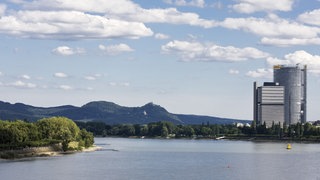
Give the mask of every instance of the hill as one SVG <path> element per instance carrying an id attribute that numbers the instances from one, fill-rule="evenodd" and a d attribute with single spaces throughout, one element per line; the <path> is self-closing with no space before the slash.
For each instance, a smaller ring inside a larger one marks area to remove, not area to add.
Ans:
<path id="1" fill-rule="evenodd" d="M 76 121 L 96 121 L 103 122 L 107 124 L 124 124 L 128 123 L 133 124 L 147 124 L 152 122 L 165 121 L 173 122 L 175 124 L 200 124 L 204 123 L 217 124 L 231 124 L 237 122 L 246 123 L 250 123 L 251 121 L 233 119 L 204 116 L 192 115 L 174 114 L 169 112 L 164 108 L 156 104 L 150 103 L 140 107 L 124 107 L 111 102 L 99 101 L 90 102 L 80 107 L 72 106 L 71 105 L 52 107 L 36 107 L 20 103 L 12 104 L 0 101 L 0 120 L 14 120 L 18 119 L 22 120 L 35 121 L 45 117 L 60 116 L 64 116 Z"/>

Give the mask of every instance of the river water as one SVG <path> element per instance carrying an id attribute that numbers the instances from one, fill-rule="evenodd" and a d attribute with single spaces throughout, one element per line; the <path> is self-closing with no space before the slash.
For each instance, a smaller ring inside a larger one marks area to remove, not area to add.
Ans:
<path id="1" fill-rule="evenodd" d="M 86 152 L 54 157 L 46 157 L 15 160 L 0 160 L 0 179 L 5 180 L 118 180 L 201 180 L 212 179 L 223 180 L 227 179 L 234 180 L 283 180 L 289 179 L 292 180 L 300 179 L 309 180 L 320 180 L 320 144 L 292 143 L 292 150 L 286 150 L 286 143 L 265 142 L 261 143 L 245 141 L 233 141 L 223 140 L 219 141 L 209 140 L 170 140 L 148 139 L 104 138 L 95 138 L 96 145 L 103 147 L 103 150 L 94 152 Z"/>

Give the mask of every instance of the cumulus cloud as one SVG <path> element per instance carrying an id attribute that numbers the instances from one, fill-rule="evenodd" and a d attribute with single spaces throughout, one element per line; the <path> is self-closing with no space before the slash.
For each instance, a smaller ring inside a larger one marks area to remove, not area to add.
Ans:
<path id="1" fill-rule="evenodd" d="M 255 78 L 264 78 L 271 79 L 273 76 L 273 70 L 271 69 L 267 69 L 262 68 L 258 69 L 254 71 L 250 71 L 246 73 L 246 77 L 247 76 Z"/>
<path id="2" fill-rule="evenodd" d="M 26 38 L 69 39 L 87 39 L 110 38 L 120 37 L 129 38 L 137 38 L 154 35 L 153 34 L 152 30 L 146 27 L 143 23 L 137 22 L 132 22 L 116 19 L 112 19 L 99 15 L 92 15 L 84 12 L 74 11 L 58 11 L 22 10 L 10 15 L 4 15 L 0 20 L 0 32 L 12 35 Z"/>
<path id="3" fill-rule="evenodd" d="M 114 82 L 110 82 L 109 85 L 114 87 L 118 86 L 119 87 L 129 87 L 130 85 L 130 83 L 128 82 L 119 82 L 121 83 Z"/>
<path id="4" fill-rule="evenodd" d="M 165 39 L 169 39 L 170 37 L 168 35 L 160 33 L 157 33 L 157 35 L 156 33 L 154 37 L 157 39 L 161 39 L 161 40 Z"/>
<path id="5" fill-rule="evenodd" d="M 313 55 L 305 51 L 301 50 L 299 51 L 295 51 L 294 53 L 290 53 L 284 56 L 285 57 L 281 59 L 272 57 L 267 58 L 267 63 L 271 66 L 280 64 L 281 65 L 295 65 L 299 64 L 303 65 L 307 65 L 308 69 L 309 72 L 317 74 L 320 74 L 320 56 L 318 55 Z"/>
<path id="6" fill-rule="evenodd" d="M 239 2 L 236 4 L 231 6 L 231 8 L 240 13 L 247 13 L 247 14 L 261 11 L 265 11 L 269 12 L 274 11 L 291 11 L 294 0 L 282 0 L 278 1 L 262 0 L 236 0 Z"/>
<path id="7" fill-rule="evenodd" d="M 87 39 L 124 38 L 130 38 L 135 39 L 143 37 L 152 36 L 153 32 L 150 28 L 146 27 L 145 23 L 157 23 L 184 24 L 194 26 L 198 26 L 206 28 L 214 27 L 216 25 L 215 21 L 200 18 L 198 14 L 187 12 L 179 12 L 176 8 L 154 9 L 144 9 L 134 2 L 127 0 L 108 1 L 100 0 L 81 0 L 77 1 L 71 0 L 33 0 L 29 1 L 20 1 L 16 4 L 18 11 L 14 9 L 9 9 L 4 5 L 0 5 L 0 12 L 2 16 L 0 19 L 0 33 L 26 38 L 57 39 L 69 40 L 80 39 Z M 202 6 L 204 0 L 194 0 L 188 1 L 180 0 L 180 2 L 185 2 L 186 5 L 193 5 Z"/>
<path id="8" fill-rule="evenodd" d="M 265 58 L 269 56 L 269 54 L 261 51 L 252 47 L 238 48 L 231 46 L 220 46 L 213 44 L 204 44 L 197 42 L 179 41 L 175 40 L 168 43 L 162 46 L 162 52 L 170 54 L 176 54 L 184 61 L 212 61 L 229 62 L 246 61 L 244 60 Z"/>
<path id="9" fill-rule="evenodd" d="M 32 78 L 30 76 L 25 74 L 26 75 L 21 75 L 20 78 L 28 80 Z"/>
<path id="10" fill-rule="evenodd" d="M 271 68 L 275 65 L 286 65 L 290 66 L 303 65 L 307 65 L 308 72 L 309 72 L 315 75 L 320 75 L 320 56 L 318 55 L 313 55 L 305 51 L 301 50 L 300 51 L 296 51 L 292 53 L 287 54 L 282 58 L 272 57 L 268 57 L 266 61 L 269 67 L 268 69 L 261 68 L 254 71 L 250 71 L 246 73 L 247 76 L 255 78 L 272 78 L 273 74 L 273 69 Z"/>
<path id="11" fill-rule="evenodd" d="M 230 29 L 241 30 L 255 34 L 259 36 L 266 37 L 290 38 L 317 38 L 319 33 L 320 33 L 320 29 L 315 27 L 307 26 L 300 24 L 296 22 L 280 18 L 273 14 L 265 18 L 257 18 L 253 17 L 245 18 L 226 18 L 224 21 L 220 22 L 220 26 Z"/>
<path id="12" fill-rule="evenodd" d="M 298 20 L 304 23 L 314 25 L 320 26 L 320 9 L 315 9 L 315 10 L 301 14 L 298 16 Z"/>
<path id="13" fill-rule="evenodd" d="M 214 26 L 214 21 L 203 19 L 200 18 L 198 14 L 192 13 L 185 13 L 181 12 L 174 8 L 159 9 L 145 9 L 141 7 L 137 4 L 131 1 L 127 0 L 108 1 L 100 0 L 83 0 L 79 1 L 69 0 L 54 0 L 50 1 L 44 0 L 38 0 L 25 4 L 26 7 L 33 9 L 65 10 L 74 11 L 87 12 L 95 14 L 104 14 L 104 17 L 121 20 L 129 22 L 156 23 L 189 24 L 187 25 L 199 26 L 208 28 Z M 175 0 L 171 3 L 180 2 L 180 4 L 204 6 L 204 0 L 192 0 L 188 1 L 182 0 Z M 132 31 L 136 28 L 123 27 L 122 30 L 128 33 L 128 30 Z"/>
<path id="14" fill-rule="evenodd" d="M 57 55 L 68 56 L 78 54 L 84 54 L 85 52 L 86 51 L 82 48 L 71 48 L 67 46 L 60 46 L 52 50 L 52 54 L 53 53 Z"/>
<path id="15" fill-rule="evenodd" d="M 97 79 L 96 77 L 92 76 L 86 76 L 84 77 L 86 80 L 90 80 L 93 81 Z"/>
<path id="16" fill-rule="evenodd" d="M 34 88 L 38 87 L 37 86 L 36 84 L 24 82 L 19 80 L 20 81 L 16 81 L 12 83 L 10 83 L 7 85 L 11 87 L 22 88 L 29 88 L 27 89 L 31 88 L 29 89 Z"/>
<path id="17" fill-rule="evenodd" d="M 219 25 L 225 28 L 237 30 L 240 30 L 254 34 L 261 37 L 261 43 L 265 45 L 285 46 L 302 45 L 315 45 L 319 44 L 320 27 L 310 26 L 293 21 L 281 18 L 274 14 L 270 14 L 265 18 L 257 18 L 253 17 L 245 18 L 227 18 L 223 21 L 219 22 Z"/>
<path id="18" fill-rule="evenodd" d="M 105 52 L 110 55 L 115 55 L 120 54 L 126 52 L 131 52 L 135 50 L 131 48 L 131 47 L 126 44 L 120 43 L 122 44 L 114 45 L 107 46 L 101 45 L 99 45 L 99 49 Z"/>
<path id="19" fill-rule="evenodd" d="M 58 89 L 67 90 L 71 90 L 74 88 L 72 86 L 66 85 L 60 85 L 59 84 Z"/>
<path id="20" fill-rule="evenodd" d="M 203 8 L 205 5 L 205 1 L 203 0 L 192 0 L 188 1 L 184 0 L 164 0 L 165 3 L 172 4 L 179 6 L 192 6 L 199 7 Z"/>
<path id="21" fill-rule="evenodd" d="M 265 45 L 270 45 L 282 47 L 292 46 L 299 45 L 319 45 L 320 43 L 320 38 L 300 38 L 271 38 L 263 37 L 260 42 Z"/>
<path id="22" fill-rule="evenodd" d="M 58 73 L 54 73 L 54 77 L 61 78 L 66 78 L 69 76 L 67 74 L 60 72 L 56 72 Z"/>

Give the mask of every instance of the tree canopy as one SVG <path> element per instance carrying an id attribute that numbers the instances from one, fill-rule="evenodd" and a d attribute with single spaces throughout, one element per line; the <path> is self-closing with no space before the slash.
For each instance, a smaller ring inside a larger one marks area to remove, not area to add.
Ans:
<path id="1" fill-rule="evenodd" d="M 63 150 L 68 150 L 68 146 L 70 142 L 74 141 L 79 142 L 80 146 L 88 147 L 94 144 L 93 138 L 93 134 L 88 132 L 84 129 L 82 130 L 70 119 L 63 117 L 51 117 L 39 120 L 35 123 L 31 123 L 19 120 L 15 121 L 0 121 L 0 144 L 3 147 L 7 147 L 14 148 L 28 146 L 37 146 L 46 145 L 54 143 L 62 143 Z"/>

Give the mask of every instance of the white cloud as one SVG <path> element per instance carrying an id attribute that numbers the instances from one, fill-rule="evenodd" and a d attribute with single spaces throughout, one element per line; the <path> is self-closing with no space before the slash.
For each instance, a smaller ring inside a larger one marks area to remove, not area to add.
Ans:
<path id="1" fill-rule="evenodd" d="M 21 75 L 21 78 L 24 79 L 28 80 L 32 78 L 30 76 L 25 74 L 26 75 Z"/>
<path id="2" fill-rule="evenodd" d="M 115 55 L 120 54 L 126 52 L 132 52 L 135 50 L 131 48 L 131 47 L 126 44 L 120 43 L 122 44 L 114 45 L 107 46 L 101 45 L 99 45 L 99 49 L 105 52 L 110 55 Z"/>
<path id="3" fill-rule="evenodd" d="M 85 52 L 86 51 L 82 48 L 71 48 L 67 46 L 60 46 L 52 50 L 52 54 L 53 53 L 57 55 L 68 56 L 78 54 L 84 54 Z"/>
<path id="4" fill-rule="evenodd" d="M 315 10 L 301 14 L 298 16 L 298 20 L 304 23 L 314 25 L 320 26 L 320 9 L 315 9 Z"/>
<path id="5" fill-rule="evenodd" d="M 89 80 L 93 80 L 91 81 L 96 80 L 99 78 L 103 76 L 100 74 L 95 74 L 93 75 L 89 75 L 84 77 L 84 79 Z"/>
<path id="6" fill-rule="evenodd" d="M 115 87 L 129 87 L 130 85 L 130 83 L 128 82 L 124 82 L 118 83 L 114 82 L 110 82 L 109 85 Z"/>
<path id="7" fill-rule="evenodd" d="M 65 10 L 74 11 L 87 12 L 95 14 L 104 14 L 105 17 L 131 22 L 154 23 L 163 23 L 182 24 L 186 24 L 195 26 L 208 27 L 213 27 L 214 23 L 213 21 L 203 19 L 199 18 L 199 15 L 194 13 L 183 13 L 174 8 L 160 9 L 145 9 L 141 7 L 137 4 L 131 1 L 127 0 L 108 1 L 102 0 L 83 0 L 79 1 L 69 0 L 53 0 L 49 1 L 45 0 L 37 0 L 30 3 L 25 4 L 26 7 L 33 9 Z M 197 6 L 204 6 L 204 0 L 190 0 L 187 2 L 186 0 L 176 0 L 182 4 Z M 122 30 L 128 33 L 128 30 L 134 31 L 135 28 L 124 27 Z"/>
<path id="8" fill-rule="evenodd" d="M 229 74 L 234 74 L 235 75 L 240 73 L 240 71 L 235 69 L 230 69 L 229 72 Z"/>
<path id="9" fill-rule="evenodd" d="M 154 37 L 157 39 L 161 39 L 161 40 L 165 39 L 169 39 L 170 37 L 168 35 L 160 33 L 157 33 L 157 35 L 156 33 Z"/>
<path id="10" fill-rule="evenodd" d="M 265 45 L 270 45 L 282 47 L 290 46 L 301 45 L 319 45 L 320 43 L 320 39 L 319 37 L 315 38 L 305 38 L 307 39 L 299 38 L 301 39 L 297 38 L 270 38 L 264 37 L 261 39 L 261 43 Z"/>
<path id="11" fill-rule="evenodd" d="M 69 40 L 86 39 L 125 38 L 130 38 L 135 39 L 143 37 L 152 36 L 153 32 L 150 28 L 146 27 L 144 23 L 157 23 L 180 24 L 210 28 L 216 25 L 215 21 L 200 18 L 197 13 L 181 12 L 175 8 L 157 9 L 144 9 L 134 2 L 127 0 L 108 1 L 102 0 L 81 0 L 77 1 L 71 0 L 32 0 L 30 1 L 20 1 L 16 4 L 18 11 L 12 9 L 2 10 L 3 15 L 0 19 L 0 33 L 26 38 L 57 39 Z M 186 4 L 201 6 L 205 2 L 202 0 L 191 0 Z"/>
<path id="12" fill-rule="evenodd" d="M 283 46 L 306 45 L 318 45 L 320 42 L 320 27 L 310 26 L 293 21 L 287 20 L 288 19 L 283 19 L 274 14 L 270 14 L 265 18 L 257 18 L 253 17 L 245 18 L 227 18 L 219 23 L 219 25 L 225 28 L 237 30 L 240 30 L 254 34 L 261 37 L 260 42 L 265 45 Z"/>
<path id="13" fill-rule="evenodd" d="M 304 39 L 317 38 L 319 33 L 320 33 L 320 29 L 315 27 L 307 26 L 293 21 L 289 21 L 285 19 L 282 19 L 277 16 L 273 14 L 265 18 L 256 18 L 252 17 L 248 18 L 226 18 L 224 21 L 220 22 L 220 26 L 230 29 L 241 30 L 255 34 L 259 36 L 266 37 L 291 38 Z"/>
<path id="14" fill-rule="evenodd" d="M 172 4 L 179 6 L 192 6 L 199 7 L 203 8 L 205 5 L 205 1 L 203 0 L 188 0 L 190 1 L 182 0 L 164 0 L 165 3 Z"/>
<path id="15" fill-rule="evenodd" d="M 0 32 L 11 35 L 28 38 L 69 39 L 91 39 L 120 37 L 129 38 L 138 38 L 153 35 L 153 32 L 142 23 L 125 21 L 117 19 L 112 19 L 99 15 L 92 15 L 84 12 L 74 11 L 43 11 L 39 10 L 29 11 L 31 10 L 24 11 L 23 10 L 4 16 L 0 19 Z"/>
<path id="16" fill-rule="evenodd" d="M 199 26 L 205 28 L 211 28 L 217 26 L 216 21 L 212 20 L 209 20 L 200 18 L 198 14 L 194 13 L 190 13 L 188 12 L 184 13 L 179 11 L 175 8 L 169 8 L 165 9 L 141 9 L 138 11 L 134 13 L 122 14 L 118 14 L 114 16 L 116 17 L 130 21 L 137 21 L 147 23 L 159 23 L 180 24 L 184 24 L 194 26 Z"/>
<path id="17" fill-rule="evenodd" d="M 238 12 L 243 13 L 247 13 L 247 14 L 256 12 L 261 11 L 268 11 L 266 12 L 275 11 L 290 11 L 292 10 L 292 6 L 294 2 L 294 0 L 280 0 L 276 1 L 264 0 L 237 0 L 238 2 L 238 4 L 232 5 L 231 8 Z"/>
<path id="18" fill-rule="evenodd" d="M 280 64 L 283 65 L 297 65 L 295 64 L 307 65 L 308 69 L 309 72 L 317 74 L 320 74 L 320 56 L 318 55 L 313 55 L 308 53 L 308 52 L 301 50 L 300 51 L 296 51 L 293 53 L 292 53 L 285 55 L 283 59 L 275 58 L 271 57 L 267 58 L 267 63 L 271 66 Z"/>
<path id="19" fill-rule="evenodd" d="M 66 85 L 62 85 L 58 86 L 58 89 L 67 90 L 71 90 L 74 88 L 72 86 Z"/>
<path id="20" fill-rule="evenodd" d="M 250 71 L 246 73 L 247 76 L 255 78 L 264 78 L 271 79 L 273 76 L 273 70 L 271 69 L 265 69 L 261 68 L 259 69 L 258 69 L 254 71 Z"/>
<path id="21" fill-rule="evenodd" d="M 58 73 L 54 73 L 54 77 L 61 78 L 66 78 L 69 76 L 67 74 L 60 72 L 56 72 Z"/>
<path id="22" fill-rule="evenodd" d="M 36 88 L 37 86 L 37 85 L 32 83 L 28 83 L 18 80 L 20 81 L 17 81 L 13 83 L 8 84 L 8 86 L 19 88 Z"/>
<path id="23" fill-rule="evenodd" d="M 238 48 L 231 46 L 220 46 L 213 44 L 203 44 L 198 42 L 194 42 L 180 41 L 175 40 L 168 43 L 162 46 L 162 52 L 170 54 L 176 54 L 184 61 L 212 61 L 229 62 L 246 61 L 244 60 L 265 58 L 269 56 L 269 54 L 261 51 L 252 47 Z"/>
<path id="24" fill-rule="evenodd" d="M 295 51 L 294 53 L 290 53 L 286 55 L 281 59 L 282 58 L 268 57 L 266 61 L 270 68 L 269 69 L 265 69 L 261 68 L 254 71 L 250 71 L 246 73 L 247 76 L 255 78 L 267 78 L 271 79 L 273 75 L 273 71 L 272 67 L 275 65 L 284 65 L 295 66 L 299 64 L 302 65 L 307 65 L 307 71 L 311 73 L 316 75 L 320 75 L 320 56 L 318 55 L 313 55 L 308 53 L 308 52 L 300 50 L 301 51 Z"/>
<path id="25" fill-rule="evenodd" d="M 86 76 L 84 77 L 86 80 L 90 80 L 93 81 L 97 79 L 96 77 L 92 76 Z"/>

